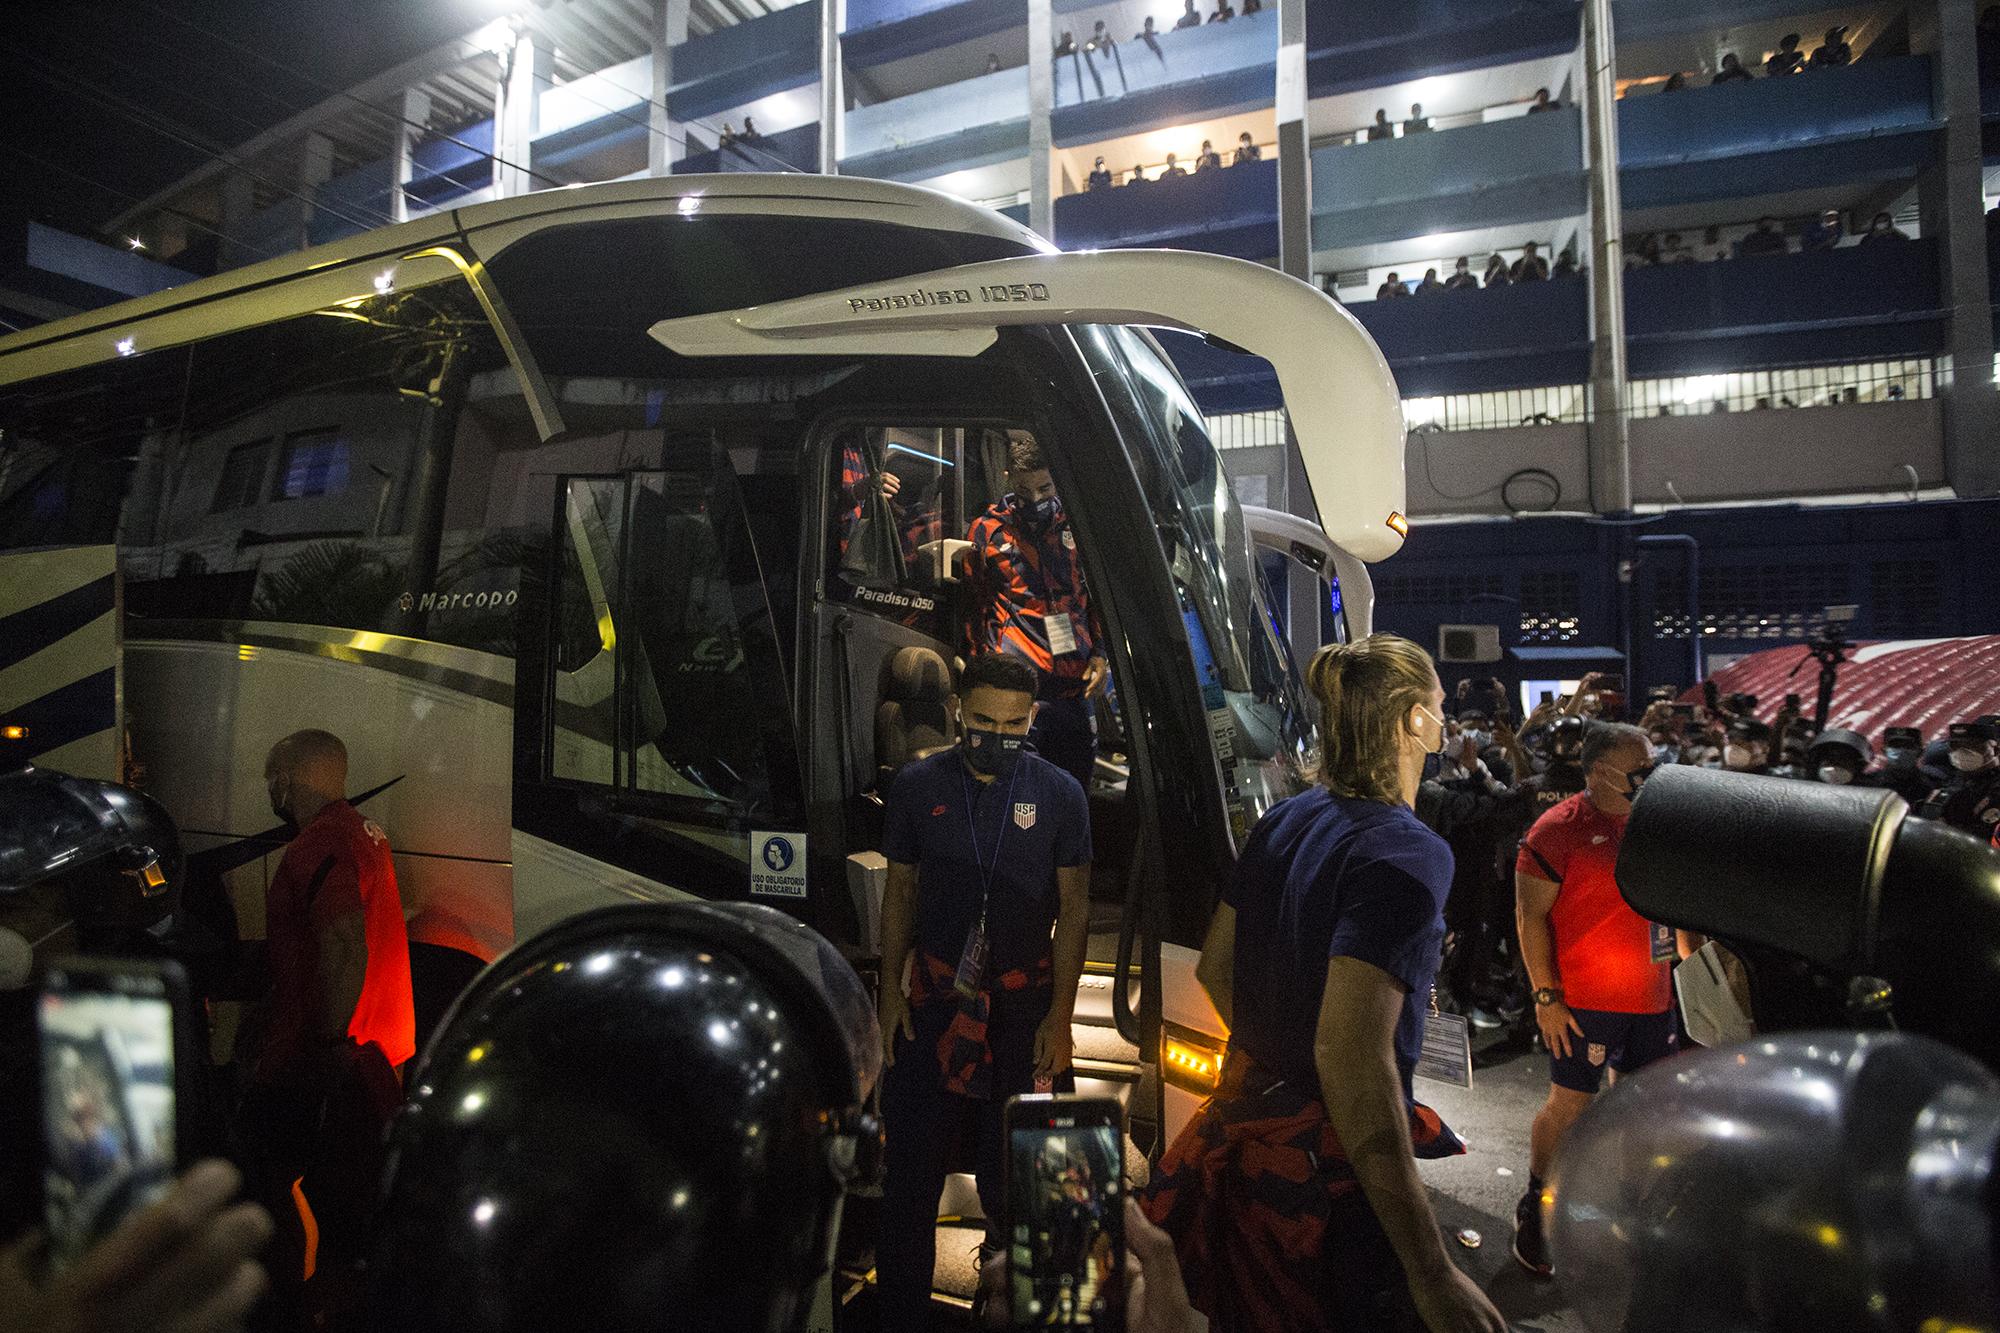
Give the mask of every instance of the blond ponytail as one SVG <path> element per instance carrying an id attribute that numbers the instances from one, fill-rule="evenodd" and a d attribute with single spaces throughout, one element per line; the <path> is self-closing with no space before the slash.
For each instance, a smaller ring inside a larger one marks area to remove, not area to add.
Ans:
<path id="1" fill-rule="evenodd" d="M 1354 643 L 1325 645 L 1311 658 L 1305 680 L 1320 706 L 1321 761 L 1317 780 L 1338 796 L 1396 804 L 1402 801 L 1399 760 L 1402 730 L 1411 707 L 1427 702 L 1438 678 L 1430 656 L 1417 644 L 1395 635 L 1379 633 Z"/>

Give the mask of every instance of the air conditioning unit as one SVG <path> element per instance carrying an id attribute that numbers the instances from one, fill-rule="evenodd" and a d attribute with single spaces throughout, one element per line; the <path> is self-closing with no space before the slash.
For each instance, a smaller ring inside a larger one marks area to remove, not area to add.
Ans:
<path id="1" fill-rule="evenodd" d="M 1437 660 L 1448 663 L 1493 663 L 1502 659 L 1498 625 L 1440 625 Z"/>

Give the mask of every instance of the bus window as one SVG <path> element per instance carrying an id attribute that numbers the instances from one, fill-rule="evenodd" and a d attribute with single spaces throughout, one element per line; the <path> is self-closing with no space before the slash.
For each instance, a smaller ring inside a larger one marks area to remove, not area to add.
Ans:
<path id="1" fill-rule="evenodd" d="M 1306 696 L 1271 608 L 1270 594 L 1222 465 L 1200 415 L 1177 376 L 1147 337 L 1130 327 L 1078 329 L 1078 344 L 1095 365 L 1151 503 L 1176 582 L 1218 763 L 1223 775 L 1232 829 L 1240 846 L 1250 827 L 1272 804 L 1302 789 L 1316 756 Z"/>
<path id="2" fill-rule="evenodd" d="M 382 294 L 358 306 L 333 308 L 196 343 L 180 363 L 185 396 L 172 416 L 177 431 L 143 447 L 120 530 L 128 613 L 136 619 L 252 621 L 400 635 L 511 655 L 526 527 L 494 516 L 489 503 L 498 455 L 535 440 L 519 390 L 477 301 L 455 280 Z"/>
<path id="3" fill-rule="evenodd" d="M 962 534 L 956 519 L 961 432 L 950 428 L 855 425 L 840 430 L 829 462 L 836 470 L 829 487 L 825 592 L 829 599 L 902 623 L 936 640 L 949 642 L 949 608 L 942 595 L 945 579 L 943 539 Z"/>
<path id="4" fill-rule="evenodd" d="M 149 539 L 148 525 L 126 497 L 156 497 L 179 444 L 189 356 L 185 349 L 169 349 L 126 357 L 0 390 L 0 548 L 93 544 Z"/>

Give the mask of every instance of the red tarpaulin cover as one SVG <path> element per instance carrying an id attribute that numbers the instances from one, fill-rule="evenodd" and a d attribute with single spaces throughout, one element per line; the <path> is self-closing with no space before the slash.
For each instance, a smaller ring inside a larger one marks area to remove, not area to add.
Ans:
<path id="1" fill-rule="evenodd" d="M 1858 645 L 1840 668 L 1826 725 L 1863 733 L 1880 750 L 1883 730 L 1891 726 L 1920 727 L 1926 741 L 1939 738 L 1949 724 L 2000 711 L 2000 634 L 1929 640 L 1879 641 Z M 1806 716 L 1811 717 L 1818 686 L 1818 667 L 1801 644 L 1760 651 L 1712 674 L 1721 694 L 1748 693 L 1758 697 L 1757 716 L 1772 721 L 1789 691 L 1801 695 Z M 1699 702 L 1700 691 L 1691 691 L 1683 698 Z"/>

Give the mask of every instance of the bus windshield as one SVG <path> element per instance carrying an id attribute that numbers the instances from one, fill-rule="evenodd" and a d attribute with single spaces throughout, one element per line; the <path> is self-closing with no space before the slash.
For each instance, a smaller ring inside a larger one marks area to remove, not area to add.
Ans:
<path id="1" fill-rule="evenodd" d="M 1127 326 L 1078 328 L 1076 336 L 1127 442 L 1135 470 L 1154 507 L 1155 521 L 1171 565 L 1225 789 L 1231 827 L 1239 848 L 1257 819 L 1276 802 L 1303 790 L 1317 758 L 1309 703 L 1287 643 L 1272 612 L 1273 599 L 1225 470 L 1198 410 L 1179 377 L 1148 335 Z"/>

